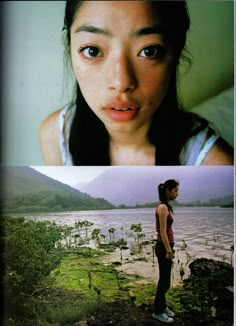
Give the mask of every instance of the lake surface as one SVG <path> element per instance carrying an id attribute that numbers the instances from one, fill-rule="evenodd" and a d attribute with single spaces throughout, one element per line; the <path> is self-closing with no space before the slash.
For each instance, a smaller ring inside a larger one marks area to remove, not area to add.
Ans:
<path id="1" fill-rule="evenodd" d="M 231 253 L 230 249 L 234 242 L 234 212 L 233 208 L 201 207 L 186 207 L 184 208 L 176 208 L 174 212 L 174 223 L 173 225 L 175 237 L 175 249 L 180 251 L 184 240 L 187 246 L 186 250 L 192 255 L 196 257 L 205 257 L 223 260 L 231 262 Z M 90 230 L 97 228 L 109 238 L 108 228 L 115 228 L 114 236 L 116 241 L 121 238 L 123 233 L 124 238 L 129 242 L 135 241 L 133 237 L 129 236 L 131 224 L 136 224 L 141 223 L 143 232 L 145 236 L 144 240 L 150 240 L 155 237 L 155 208 L 141 208 L 139 209 L 128 209 L 93 211 L 87 211 L 52 213 L 41 215 L 29 215 L 25 218 L 28 218 L 39 221 L 48 220 L 53 221 L 60 225 L 74 226 L 75 222 L 82 220 L 88 220 L 94 223 Z"/>

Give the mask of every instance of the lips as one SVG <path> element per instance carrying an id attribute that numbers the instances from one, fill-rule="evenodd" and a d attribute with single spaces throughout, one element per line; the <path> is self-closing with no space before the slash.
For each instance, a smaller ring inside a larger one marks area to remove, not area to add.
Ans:
<path id="1" fill-rule="evenodd" d="M 113 120 L 119 122 L 125 122 L 133 119 L 136 115 L 139 109 L 139 107 L 134 104 L 134 103 L 126 101 L 127 102 L 116 101 L 115 101 L 108 103 L 104 108 L 107 115 Z"/>

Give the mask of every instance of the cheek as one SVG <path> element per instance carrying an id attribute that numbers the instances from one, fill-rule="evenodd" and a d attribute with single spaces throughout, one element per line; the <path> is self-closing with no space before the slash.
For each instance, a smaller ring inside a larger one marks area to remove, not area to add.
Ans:
<path id="1" fill-rule="evenodd" d="M 77 80 L 81 87 L 81 84 L 86 82 L 86 77 L 88 76 L 86 66 L 82 64 L 81 59 L 80 59 L 76 49 L 76 47 L 72 47 L 71 54 L 71 58 L 73 71 Z"/>
<path id="2" fill-rule="evenodd" d="M 72 63 L 73 71 L 77 80 L 81 87 L 82 85 L 82 84 L 86 83 L 86 82 L 88 75 L 88 74 L 84 66 L 82 65 L 81 64 L 79 59 L 75 56 L 73 57 L 72 55 Z"/>
<path id="3" fill-rule="evenodd" d="M 99 85 L 101 85 L 101 81 L 103 78 L 103 74 L 101 71 L 99 72 L 94 69 L 90 66 L 89 65 L 85 65 L 78 59 L 73 59 L 72 62 L 73 70 L 77 81 L 83 94 L 84 95 L 88 93 L 88 94 L 99 89 Z"/>
<path id="4" fill-rule="evenodd" d="M 143 78 L 143 84 L 145 88 L 146 94 L 148 95 L 149 99 L 149 104 L 154 106 L 155 107 L 159 106 L 166 94 L 169 86 L 171 75 L 169 69 L 163 69 L 162 71 L 154 72 L 151 73 L 146 75 L 146 78 Z"/>
<path id="5" fill-rule="evenodd" d="M 93 91 L 94 82 L 94 78 L 92 78 L 92 83 L 91 80 L 90 74 L 89 72 L 83 64 L 82 66 L 78 59 L 72 57 L 72 65 L 74 74 L 79 85 L 81 91 L 83 95 L 87 102 L 89 102 L 90 95 Z"/>
<path id="6" fill-rule="evenodd" d="M 93 74 L 92 75 L 91 71 L 83 68 L 82 69 L 77 67 L 74 71 L 76 76 L 77 81 L 79 85 L 81 92 L 84 98 L 91 109 L 95 112 L 97 111 L 97 106 L 102 95 L 102 92 L 101 87 L 99 88 L 101 77 L 102 76 L 95 73 Z"/>

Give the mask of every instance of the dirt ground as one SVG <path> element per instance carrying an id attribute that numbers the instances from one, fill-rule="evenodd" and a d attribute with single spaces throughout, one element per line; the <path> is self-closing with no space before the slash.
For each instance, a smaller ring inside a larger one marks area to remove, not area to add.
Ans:
<path id="1" fill-rule="evenodd" d="M 94 312 L 87 320 L 83 320 L 75 324 L 74 326 L 104 326 L 108 325 L 127 326 L 144 326 L 148 325 L 152 326 L 163 325 L 163 323 L 153 319 L 151 315 L 152 315 L 152 306 L 145 306 L 137 307 L 131 302 L 125 302 L 119 301 L 104 305 L 99 309 Z M 215 321 L 207 321 L 206 318 L 199 313 L 198 315 L 194 314 L 184 315 L 177 315 L 175 316 L 173 325 L 177 325 L 190 326 L 194 325 L 211 326 L 216 326 Z"/>

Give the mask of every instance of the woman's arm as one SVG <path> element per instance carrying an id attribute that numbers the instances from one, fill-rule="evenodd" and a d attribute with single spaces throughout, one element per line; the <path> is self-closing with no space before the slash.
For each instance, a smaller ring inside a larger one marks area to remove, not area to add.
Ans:
<path id="1" fill-rule="evenodd" d="M 58 166 L 63 165 L 63 163 L 61 157 L 60 143 L 59 140 L 60 139 L 59 116 L 61 110 L 59 110 L 54 112 L 44 119 L 40 126 L 39 133 L 39 137 L 40 147 L 43 158 L 44 161 L 46 165 L 51 165 Z"/>
<path id="2" fill-rule="evenodd" d="M 158 206 L 158 211 L 160 226 L 160 232 L 161 238 L 167 252 L 167 254 L 166 258 L 171 259 L 175 258 L 174 257 L 174 254 L 170 245 L 168 237 L 166 232 L 167 224 L 167 217 L 169 213 L 166 205 L 162 204 Z"/>

